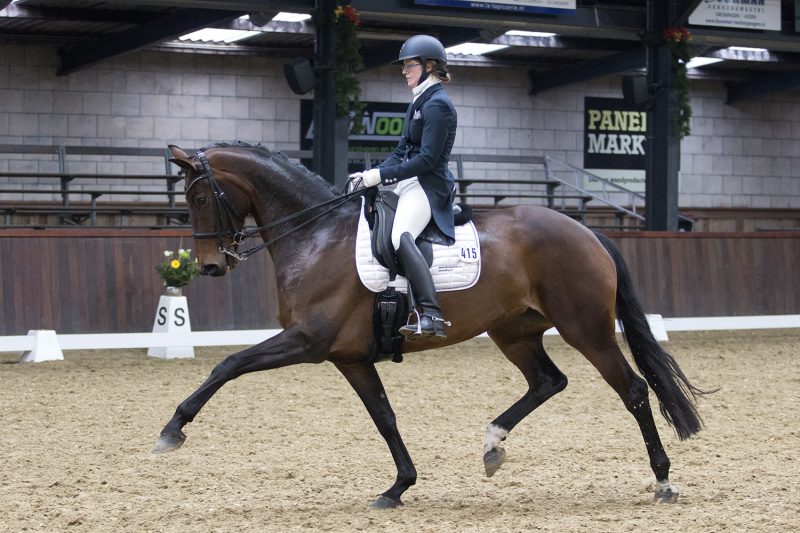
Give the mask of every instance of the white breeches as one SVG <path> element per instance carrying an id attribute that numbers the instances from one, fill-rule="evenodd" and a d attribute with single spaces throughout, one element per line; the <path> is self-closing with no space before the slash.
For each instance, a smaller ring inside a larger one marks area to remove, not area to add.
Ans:
<path id="1" fill-rule="evenodd" d="M 429 202 L 424 191 L 416 178 L 412 178 L 399 183 L 395 191 L 399 196 L 399 200 L 392 230 L 392 243 L 395 250 L 399 248 L 401 234 L 409 232 L 415 240 L 429 223 L 432 215 Z"/>

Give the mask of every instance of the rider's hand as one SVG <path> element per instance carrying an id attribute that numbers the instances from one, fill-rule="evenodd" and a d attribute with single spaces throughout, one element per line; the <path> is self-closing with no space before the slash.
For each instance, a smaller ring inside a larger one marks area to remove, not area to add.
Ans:
<path id="1" fill-rule="evenodd" d="M 363 172 L 361 176 L 366 187 L 372 187 L 377 185 L 381 183 L 380 169 L 374 168 Z"/>

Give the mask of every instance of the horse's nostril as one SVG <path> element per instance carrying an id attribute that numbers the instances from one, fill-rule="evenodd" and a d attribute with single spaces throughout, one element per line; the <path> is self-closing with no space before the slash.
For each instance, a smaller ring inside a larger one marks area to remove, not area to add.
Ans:
<path id="1" fill-rule="evenodd" d="M 224 270 L 216 264 L 212 263 L 210 264 L 205 264 L 201 265 L 200 270 L 200 274 L 203 275 L 217 276 L 224 275 Z"/>

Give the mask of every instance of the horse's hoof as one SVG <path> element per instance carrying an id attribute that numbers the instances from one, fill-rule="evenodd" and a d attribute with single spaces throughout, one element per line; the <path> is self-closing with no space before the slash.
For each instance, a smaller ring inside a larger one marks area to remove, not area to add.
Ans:
<path id="1" fill-rule="evenodd" d="M 186 435 L 180 430 L 176 433 L 166 433 L 161 435 L 151 453 L 162 453 L 175 450 L 181 447 L 186 439 Z"/>
<path id="2" fill-rule="evenodd" d="M 674 486 L 668 483 L 658 483 L 657 487 L 654 494 L 654 501 L 657 503 L 664 503 L 669 504 L 674 503 L 677 501 L 679 494 L 678 488 Z"/>
<path id="3" fill-rule="evenodd" d="M 370 508 L 381 509 L 391 509 L 399 507 L 403 505 L 402 501 L 393 499 L 383 495 L 370 504 Z"/>
<path id="4" fill-rule="evenodd" d="M 505 460 L 506 453 L 504 449 L 500 447 L 497 447 L 485 453 L 483 457 L 484 464 L 487 477 L 492 477 L 494 473 L 498 470 Z"/>

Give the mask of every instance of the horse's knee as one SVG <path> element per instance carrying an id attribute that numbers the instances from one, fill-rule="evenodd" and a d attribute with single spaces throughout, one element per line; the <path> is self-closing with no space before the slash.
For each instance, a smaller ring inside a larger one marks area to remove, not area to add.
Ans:
<path id="1" fill-rule="evenodd" d="M 382 431 L 396 431 L 396 417 L 393 411 L 385 412 L 379 414 L 374 417 L 375 422 Z"/>
<path id="2" fill-rule="evenodd" d="M 215 366 L 211 371 L 210 378 L 217 380 L 228 381 L 237 377 L 242 373 L 238 370 L 242 367 L 242 360 L 236 356 L 239 354 L 234 354 L 228 356 Z"/>

